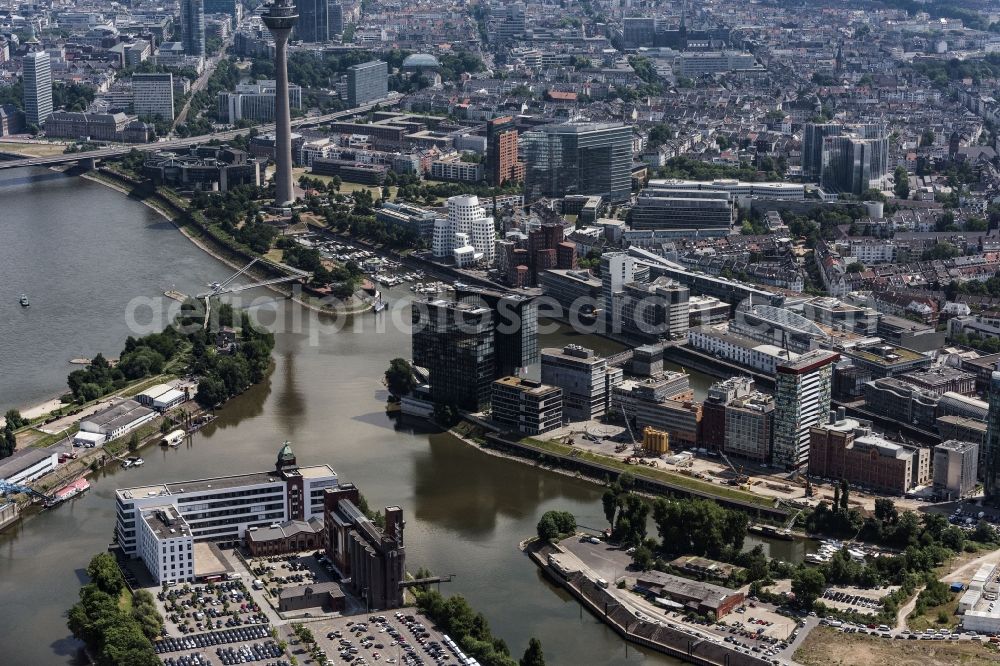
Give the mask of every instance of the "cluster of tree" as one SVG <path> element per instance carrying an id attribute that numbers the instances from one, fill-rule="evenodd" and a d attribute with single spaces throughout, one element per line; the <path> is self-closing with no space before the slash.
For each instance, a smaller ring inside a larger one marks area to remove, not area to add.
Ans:
<path id="1" fill-rule="evenodd" d="M 862 540 L 881 544 L 901 551 L 899 555 L 867 559 L 863 562 L 853 561 L 846 549 L 834 554 L 831 561 L 817 567 L 799 566 L 792 577 L 793 589 L 803 607 L 810 607 L 828 583 L 873 587 L 886 584 L 900 585 L 911 593 L 917 583 L 933 579 L 932 571 L 954 554 L 974 546 L 969 540 L 993 546 L 999 541 L 996 530 L 983 520 L 969 536 L 960 528 L 950 525 L 944 515 L 927 513 L 920 516 L 911 511 L 899 512 L 891 500 L 882 498 L 876 500 L 874 515 L 863 518 L 856 509 L 847 509 L 847 492 L 841 487 L 834 508 L 822 502 L 806 520 L 807 530 L 837 536 L 856 535 Z M 883 615 L 894 615 L 898 604 L 908 595 L 905 591 L 884 602 Z"/>
<path id="2" fill-rule="evenodd" d="M 639 56 L 630 56 L 628 60 L 630 65 L 637 76 L 647 85 L 659 90 L 661 94 L 663 89 L 661 80 L 656 71 L 652 61 L 645 57 Z"/>
<path id="3" fill-rule="evenodd" d="M 152 334 L 140 338 L 128 337 L 117 365 L 113 367 L 102 354 L 98 354 L 85 369 L 76 370 L 70 373 L 66 380 L 73 399 L 78 402 L 89 402 L 114 391 L 122 389 L 130 382 L 159 374 L 163 371 L 166 362 L 172 359 L 177 352 L 182 341 L 179 334 L 173 328 L 167 328 L 162 333 Z"/>
<path id="4" fill-rule="evenodd" d="M 945 260 L 957 257 L 962 254 L 961 250 L 953 244 L 947 241 L 942 241 L 923 251 L 921 258 L 926 261 L 933 260 Z"/>
<path id="5" fill-rule="evenodd" d="M 4 426 L 0 434 L 0 459 L 11 456 L 15 452 L 17 443 L 15 431 L 30 424 L 30 420 L 23 417 L 17 409 L 11 409 L 6 412 Z"/>
<path id="6" fill-rule="evenodd" d="M 288 73 L 289 81 L 304 88 L 333 88 L 341 75 L 346 73 L 350 67 L 377 59 L 387 62 L 390 70 L 399 68 L 410 52 L 394 49 L 385 53 L 375 54 L 369 51 L 356 51 L 338 54 L 330 52 L 294 51 L 288 55 Z M 255 79 L 273 79 L 275 75 L 273 59 L 261 57 L 253 60 L 250 71 L 251 77 Z"/>
<path id="7" fill-rule="evenodd" d="M 163 626 L 163 620 L 157 611 L 151 595 L 147 592 L 135 593 L 130 610 L 120 606 L 119 600 L 124 591 L 125 583 L 117 564 L 109 553 L 101 553 L 92 559 L 86 570 L 90 581 L 80 589 L 80 601 L 70 608 L 68 615 L 68 626 L 73 635 L 85 643 L 97 666 L 154 666 L 160 664 L 151 640 L 158 636 Z"/>
<path id="8" fill-rule="evenodd" d="M 233 90 L 240 81 L 242 76 L 241 70 L 235 65 L 234 61 L 228 58 L 222 58 L 209 78 L 204 88 L 193 94 L 190 100 L 189 110 L 185 122 L 179 125 L 176 129 L 177 134 L 183 137 L 200 135 L 210 133 L 213 128 L 213 121 L 218 121 L 218 99 L 219 93 Z"/>
<path id="9" fill-rule="evenodd" d="M 655 149 L 666 143 L 674 137 L 674 130 L 668 125 L 664 123 L 660 123 L 651 127 L 648 133 L 648 143 L 649 147 Z"/>
<path id="10" fill-rule="evenodd" d="M 901 165 L 896 167 L 894 174 L 894 193 L 897 198 L 902 199 L 909 199 L 910 194 L 909 175 L 905 167 Z"/>
<path id="11" fill-rule="evenodd" d="M 959 294 L 981 296 L 1000 297 L 1000 274 L 997 274 L 985 281 L 978 281 L 972 280 L 963 282 L 953 281 L 946 286 L 945 291 L 948 300 L 955 300 Z"/>
<path id="12" fill-rule="evenodd" d="M 445 198 L 462 195 L 476 195 L 487 200 L 483 203 L 489 204 L 488 199 L 495 195 L 520 193 L 523 186 L 519 183 L 506 183 L 501 189 L 493 188 L 484 183 L 429 183 L 422 181 L 415 174 L 396 174 L 391 171 L 386 180 L 386 185 L 398 185 L 396 198 L 431 205 L 436 203 L 439 198 Z"/>
<path id="13" fill-rule="evenodd" d="M 214 407 L 241 393 L 251 385 L 259 382 L 263 379 L 270 364 L 270 355 L 275 343 L 273 334 L 259 329 L 253 324 L 247 312 L 240 312 L 238 349 L 233 353 L 219 353 L 213 344 L 208 331 L 200 328 L 191 334 L 192 342 L 191 372 L 201 376 L 195 398 L 202 407 Z M 220 326 L 236 327 L 236 314 L 230 305 L 217 303 L 213 309 L 218 311 Z"/>
<path id="14" fill-rule="evenodd" d="M 635 478 L 627 472 L 622 474 L 607 488 L 602 496 L 602 503 L 605 516 L 612 528 L 612 539 L 622 544 L 637 547 L 642 544 L 646 536 L 646 524 L 649 513 L 649 506 L 642 498 L 632 492 L 635 485 Z"/>
<path id="15" fill-rule="evenodd" d="M 418 609 L 455 640 L 465 654 L 475 659 L 484 666 L 545 666 L 540 643 L 532 638 L 524 655 L 520 661 L 515 661 L 510 655 L 509 649 L 503 640 L 493 636 L 486 618 L 480 613 L 475 612 L 465 599 L 459 595 L 446 598 L 436 591 L 426 591 L 416 593 Z"/>
<path id="16" fill-rule="evenodd" d="M 463 73 L 475 74 L 481 72 L 485 69 L 485 65 L 479 56 L 474 53 L 467 51 L 459 51 L 454 53 L 447 53 L 443 54 L 439 57 L 440 67 L 439 73 L 443 82 L 455 82 L 459 81 Z"/>
<path id="17" fill-rule="evenodd" d="M 1000 58 L 995 54 L 987 54 L 986 58 L 962 60 L 952 58 L 947 60 L 929 59 L 922 59 L 914 61 L 913 68 L 931 80 L 933 84 L 939 87 L 946 87 L 950 82 L 959 81 L 968 78 L 973 80 L 974 86 L 984 79 L 993 79 L 1000 75 Z"/>
<path id="18" fill-rule="evenodd" d="M 397 398 L 399 398 L 410 393 L 416 386 L 416 378 L 415 378 L 412 365 L 406 359 L 397 357 L 391 360 L 388 368 L 385 372 L 385 377 L 386 385 L 390 393 Z"/>
<path id="19" fill-rule="evenodd" d="M 230 233 L 236 241 L 248 247 L 254 252 L 262 254 L 267 252 L 271 247 L 272 243 L 277 235 L 277 229 L 265 223 L 261 215 L 248 215 L 246 219 L 242 225 L 234 228 L 223 222 L 222 229 Z"/>
<path id="20" fill-rule="evenodd" d="M 90 103 L 94 102 L 95 94 L 95 89 L 88 85 L 73 83 L 64 83 L 62 84 L 53 86 L 52 92 L 53 98 L 53 107 L 57 109 L 63 109 L 67 111 L 77 112 L 81 112 L 86 110 Z"/>
<path id="21" fill-rule="evenodd" d="M 849 507 L 849 500 L 850 490 L 845 480 L 834 488 L 835 495 L 832 506 L 825 502 L 821 502 L 806 518 L 806 531 L 813 533 L 817 533 L 840 537 L 854 536 L 862 526 L 864 519 L 860 511 Z"/>
<path id="22" fill-rule="evenodd" d="M 913 613 L 918 616 L 924 615 L 928 608 L 932 608 L 944 605 L 952 601 L 956 593 L 952 592 L 948 584 L 936 579 L 932 579 L 927 582 L 925 587 L 918 596 Z M 944 621 L 948 620 L 948 613 L 942 609 Z"/>
<path id="23" fill-rule="evenodd" d="M 670 501 L 660 498 L 653 503 L 653 516 L 661 541 L 660 547 L 664 552 L 672 554 L 691 554 L 729 561 L 741 552 L 748 528 L 748 521 L 745 513 L 724 508 L 713 501 L 703 500 Z"/>
<path id="24" fill-rule="evenodd" d="M 696 180 L 735 179 L 755 182 L 782 179 L 782 175 L 773 170 L 774 164 L 768 164 L 771 168 L 767 170 L 759 170 L 746 163 L 736 166 L 723 165 L 706 162 L 687 156 L 679 156 L 669 160 L 666 165 L 660 171 L 660 178 L 676 178 Z"/>
<path id="25" fill-rule="evenodd" d="M 566 535 L 572 535 L 576 530 L 577 525 L 575 517 L 571 512 L 551 510 L 545 512 L 537 523 L 537 532 L 539 539 L 550 542 Z"/>
<path id="26" fill-rule="evenodd" d="M 9 421 L 5 425 L 1 435 L 0 436 L 0 459 L 13 455 L 16 449 L 16 439 L 15 430 Z"/>

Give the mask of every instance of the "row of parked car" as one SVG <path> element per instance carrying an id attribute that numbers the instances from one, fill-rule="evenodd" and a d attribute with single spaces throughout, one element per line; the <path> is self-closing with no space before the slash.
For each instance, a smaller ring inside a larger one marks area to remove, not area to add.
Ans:
<path id="1" fill-rule="evenodd" d="M 272 658 L 282 657 L 283 651 L 273 640 L 261 643 L 246 644 L 235 647 L 217 647 L 216 654 L 218 660 L 225 666 L 263 661 Z"/>
<path id="2" fill-rule="evenodd" d="M 237 628 L 200 634 L 179 638 L 168 637 L 155 642 L 154 647 L 157 653 L 161 654 L 227 644 L 264 639 L 270 635 L 268 628 L 262 625 L 257 625 L 241 628 Z"/>
<path id="3" fill-rule="evenodd" d="M 823 598 L 861 608 L 865 609 L 874 610 L 878 609 L 883 605 L 880 601 L 859 595 L 852 594 L 828 589 L 823 593 Z"/>

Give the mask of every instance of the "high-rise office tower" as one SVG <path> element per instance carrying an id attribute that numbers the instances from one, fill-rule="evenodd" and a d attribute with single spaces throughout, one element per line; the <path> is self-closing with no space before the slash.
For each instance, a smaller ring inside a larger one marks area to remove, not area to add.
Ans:
<path id="1" fill-rule="evenodd" d="M 36 51 L 25 55 L 23 61 L 23 87 L 25 118 L 26 122 L 41 128 L 53 111 L 53 101 L 51 67 L 49 55 L 44 51 Z"/>
<path id="2" fill-rule="evenodd" d="M 801 356 L 793 361 L 779 363 L 775 379 L 775 406 L 773 457 L 774 464 L 787 469 L 802 468 L 808 464 L 811 427 L 825 421 L 829 412 L 832 388 L 832 369 L 839 357 L 837 353 L 824 350 L 814 350 Z"/>
<path id="3" fill-rule="evenodd" d="M 432 399 L 436 403 L 473 411 L 481 411 L 489 405 L 495 372 L 494 334 L 491 311 L 487 307 L 438 299 L 418 301 L 412 304 L 411 314 L 413 363 L 428 370 Z"/>
<path id="4" fill-rule="evenodd" d="M 230 16 L 233 20 L 234 27 L 240 15 L 241 7 L 240 0 L 204 0 L 204 14 L 224 14 Z"/>
<path id="5" fill-rule="evenodd" d="M 994 370 L 991 375 L 988 398 L 987 434 L 985 444 L 985 468 L 983 473 L 985 493 L 987 498 L 995 498 L 1000 492 L 1000 372 Z"/>
<path id="6" fill-rule="evenodd" d="M 347 78 L 347 87 L 348 105 L 353 108 L 371 101 L 385 97 L 388 92 L 388 66 L 386 62 L 376 60 L 352 66 L 348 69 Z"/>
<path id="7" fill-rule="evenodd" d="M 186 55 L 195 56 L 206 56 L 205 27 L 205 11 L 204 0 L 180 0 L 180 19 L 181 41 Z"/>
<path id="8" fill-rule="evenodd" d="M 613 332 L 620 332 L 623 326 L 622 322 L 625 288 L 625 284 L 636 283 L 643 283 L 649 280 L 649 265 L 642 265 L 634 258 L 624 252 L 605 252 L 601 257 L 602 304 L 605 325 L 607 330 Z"/>
<path id="9" fill-rule="evenodd" d="M 518 135 L 513 117 L 505 116 L 487 121 L 487 147 L 485 165 L 486 174 L 489 184 L 494 187 L 501 187 L 506 181 L 519 180 L 523 175 L 518 170 Z"/>
<path id="10" fill-rule="evenodd" d="M 275 74 L 276 88 L 275 111 L 275 132 L 276 192 L 275 201 L 276 205 L 283 205 L 294 201 L 295 197 L 292 179 L 291 133 L 287 65 L 287 46 L 289 35 L 299 18 L 293 0 L 273 0 L 266 4 L 262 19 L 274 39 L 275 45 Z"/>
<path id="11" fill-rule="evenodd" d="M 845 125 L 829 124 L 805 124 L 803 131 L 802 166 L 803 176 L 811 180 L 820 182 L 824 188 L 836 191 L 860 194 L 871 187 L 882 187 L 889 175 L 888 134 L 885 125 L 877 123 Z"/>
<path id="12" fill-rule="evenodd" d="M 888 152 L 888 137 L 882 127 L 877 125 L 860 125 L 849 133 L 839 136 L 825 137 L 823 144 L 823 168 L 821 182 L 824 188 L 860 195 L 870 188 L 880 189 L 884 185 L 889 173 Z"/>
<path id="13" fill-rule="evenodd" d="M 539 362 L 537 304 L 534 297 L 512 292 L 468 286 L 456 286 L 455 297 L 458 301 L 474 305 L 480 305 L 489 308 L 492 314 L 494 333 L 495 357 L 495 368 L 494 377 L 498 379 L 509 376 L 522 374 L 522 369 Z"/>
<path id="14" fill-rule="evenodd" d="M 826 137 L 838 136 L 844 132 L 844 125 L 828 123 L 821 124 L 810 123 L 805 125 L 803 129 L 803 142 L 801 162 L 803 177 L 819 182 L 822 176 L 823 156 L 823 144 Z"/>
<path id="15" fill-rule="evenodd" d="M 341 35 L 344 30 L 344 13 L 342 3 L 332 1 L 328 3 L 328 35 L 332 37 L 334 35 Z"/>
<path id="16" fill-rule="evenodd" d="M 133 105 L 135 113 L 141 117 L 148 117 L 159 118 L 172 121 L 174 117 L 173 75 L 169 73 L 144 73 L 132 75 Z"/>
<path id="17" fill-rule="evenodd" d="M 304 42 L 316 43 L 328 41 L 330 37 L 328 11 L 329 4 L 328 0 L 298 0 L 298 7 L 300 15 L 300 19 L 295 31 L 296 38 Z"/>
<path id="18" fill-rule="evenodd" d="M 526 203 L 545 197 L 562 197 L 573 194 L 599 195 L 612 202 L 626 201 L 631 193 L 632 131 L 630 127 L 618 124 L 569 123 L 544 126 L 524 134 L 526 159 L 525 188 Z"/>

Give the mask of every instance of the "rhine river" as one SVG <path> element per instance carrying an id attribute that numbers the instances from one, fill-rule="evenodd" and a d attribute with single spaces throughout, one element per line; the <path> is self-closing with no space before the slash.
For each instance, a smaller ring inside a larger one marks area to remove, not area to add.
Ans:
<path id="1" fill-rule="evenodd" d="M 300 464 L 330 463 L 342 480 L 356 482 L 374 508 L 397 503 L 405 509 L 407 568 L 427 567 L 436 573 L 456 575 L 441 591 L 466 595 L 518 658 L 532 635 L 541 639 L 548 664 L 675 664 L 674 660 L 629 646 L 546 579 L 516 547 L 547 509 L 573 511 L 581 525 L 604 526 L 598 485 L 479 452 L 446 434 L 435 433 L 419 423 L 401 423 L 385 414 L 386 391 L 379 380 L 390 358 L 409 355 L 409 335 L 392 324 L 394 316 L 405 319 L 405 311 L 383 314 L 380 327 L 369 313 L 335 327 L 287 301 L 276 318 L 268 306 L 257 308 L 262 322 L 280 319 L 272 372 L 264 382 L 227 404 L 216 421 L 176 450 L 146 448 L 144 468 L 107 471 L 91 479 L 93 488 L 83 497 L 23 522 L 0 537 L 0 662 L 12 664 L 74 664 L 79 647 L 66 628 L 65 611 L 76 599 L 90 556 L 105 549 L 113 536 L 115 488 L 270 469 L 283 440 L 290 440 Z M 126 305 L 133 298 L 156 298 L 171 287 L 191 293 L 233 272 L 189 242 L 167 222 L 141 204 L 101 185 L 43 170 L 0 172 L 0 406 L 26 406 L 63 392 L 70 357 L 116 354 L 128 333 Z M 562 330 L 543 335 L 541 346 L 554 346 L 580 340 Z M 33 305 L 24 311 L 17 304 L 17 295 L 27 293 Z M 694 376 L 692 383 L 700 397 L 709 379 Z M 408 298 L 411 292 L 401 287 L 389 297 Z"/>

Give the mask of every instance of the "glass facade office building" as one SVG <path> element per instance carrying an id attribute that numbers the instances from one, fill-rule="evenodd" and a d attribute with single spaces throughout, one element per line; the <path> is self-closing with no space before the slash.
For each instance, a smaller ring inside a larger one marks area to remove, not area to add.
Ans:
<path id="1" fill-rule="evenodd" d="M 586 123 L 549 125 L 523 134 L 526 159 L 526 203 L 544 197 L 562 197 L 575 194 L 598 195 L 610 201 L 619 202 L 627 200 L 631 192 L 632 128 L 623 125 Z"/>
<path id="2" fill-rule="evenodd" d="M 388 93 L 388 66 L 386 62 L 380 61 L 372 61 L 350 67 L 347 74 L 347 83 L 348 105 L 353 108 L 371 101 L 385 97 Z"/>
<path id="3" fill-rule="evenodd" d="M 428 369 L 432 400 L 436 403 L 476 412 L 484 410 L 490 403 L 495 364 L 494 330 L 490 308 L 442 300 L 422 300 L 413 303 L 411 312 L 413 364 Z"/>
<path id="4" fill-rule="evenodd" d="M 329 41 L 329 33 L 328 0 L 297 0 L 297 6 L 299 11 L 300 19 L 295 28 L 295 38 L 302 41 L 312 43 Z"/>
<path id="5" fill-rule="evenodd" d="M 181 39 L 185 54 L 191 56 L 206 56 L 205 19 L 205 11 L 204 0 L 180 0 L 180 15 L 181 23 L 180 27 Z"/>

